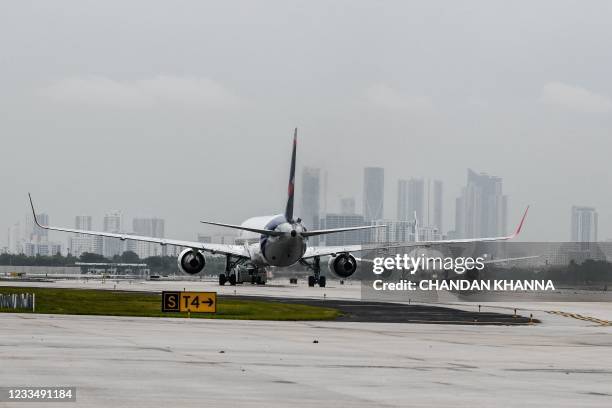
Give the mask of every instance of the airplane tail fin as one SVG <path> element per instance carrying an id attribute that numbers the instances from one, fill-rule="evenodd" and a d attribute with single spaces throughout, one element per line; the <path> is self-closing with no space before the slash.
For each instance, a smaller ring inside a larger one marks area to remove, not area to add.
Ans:
<path id="1" fill-rule="evenodd" d="M 294 135 L 292 155 L 288 188 L 288 197 L 285 212 L 285 217 L 288 222 L 292 223 L 293 221 L 294 197 L 295 177 L 296 154 L 297 136 L 297 128 L 294 129 Z"/>

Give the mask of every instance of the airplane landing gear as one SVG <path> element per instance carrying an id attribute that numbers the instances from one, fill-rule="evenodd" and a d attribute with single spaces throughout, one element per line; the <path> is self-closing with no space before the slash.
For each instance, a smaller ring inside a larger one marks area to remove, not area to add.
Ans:
<path id="1" fill-rule="evenodd" d="M 308 287 L 312 287 L 316 286 L 317 282 L 320 287 L 325 287 L 326 285 L 326 277 L 324 276 L 319 276 L 318 278 L 315 276 L 309 276 L 308 279 Z"/>
<path id="2" fill-rule="evenodd" d="M 227 276 L 224 274 L 220 274 L 219 277 L 219 284 L 220 286 L 224 286 L 226 282 L 230 282 L 228 283 L 233 286 L 236 285 L 236 275 L 234 274 Z"/>
<path id="3" fill-rule="evenodd" d="M 310 263 L 305 260 L 300 260 L 300 263 L 305 266 L 306 266 L 313 271 L 313 275 L 308 277 L 308 287 L 314 287 L 317 283 L 321 287 L 326 287 L 326 276 L 321 276 L 320 265 L 320 257 L 317 256 L 313 258 L 313 262 Z"/>
<path id="4" fill-rule="evenodd" d="M 233 255 L 226 255 L 225 273 L 219 275 L 219 285 L 223 286 L 228 281 L 230 285 L 234 286 L 238 284 L 248 283 L 262 285 L 266 285 L 266 272 L 265 268 L 261 268 L 249 262 L 248 258 L 232 256 Z"/>
<path id="5" fill-rule="evenodd" d="M 237 282 L 235 271 L 235 267 L 245 261 L 240 258 L 232 259 L 232 256 L 228 254 L 226 256 L 225 273 L 219 274 L 219 285 L 223 287 L 227 281 L 230 285 L 235 286 Z"/>

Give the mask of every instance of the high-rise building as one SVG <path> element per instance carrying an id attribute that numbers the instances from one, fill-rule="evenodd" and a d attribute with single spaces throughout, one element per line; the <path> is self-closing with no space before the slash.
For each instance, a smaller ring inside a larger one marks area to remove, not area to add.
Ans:
<path id="1" fill-rule="evenodd" d="M 133 230 L 136 234 L 159 238 L 163 238 L 165 234 L 165 220 L 158 218 L 134 218 L 133 223 Z"/>
<path id="2" fill-rule="evenodd" d="M 165 220 L 158 218 L 135 218 L 133 221 L 133 234 L 158 238 L 163 238 L 165 235 Z M 135 242 L 130 244 L 128 249 L 134 252 L 142 259 L 154 256 L 160 256 L 165 255 L 164 247 L 158 244 L 145 242 Z"/>
<path id="3" fill-rule="evenodd" d="M 123 224 L 122 214 L 119 210 L 114 212 L 108 213 L 104 216 L 103 227 L 105 232 L 118 232 L 122 231 L 122 222 Z"/>
<path id="4" fill-rule="evenodd" d="M 84 252 L 93 253 L 94 251 L 94 242 L 98 242 L 100 241 L 99 237 L 82 234 L 74 234 L 69 240 L 69 253 L 76 257 L 80 257 Z M 92 230 L 92 217 L 85 215 L 75 216 L 75 228 L 82 230 Z"/>
<path id="5" fill-rule="evenodd" d="M 92 216 L 86 215 L 75 216 L 75 227 L 76 229 L 85 230 L 92 230 Z"/>
<path id="6" fill-rule="evenodd" d="M 52 256 L 62 252 L 62 245 L 58 243 L 54 242 L 37 242 L 31 241 L 29 242 L 24 242 L 23 247 L 23 253 L 28 256 Z"/>
<path id="7" fill-rule="evenodd" d="M 320 191 L 321 187 L 320 178 L 320 169 L 314 168 L 304 167 L 302 175 L 301 211 L 300 216 L 308 229 L 318 229 L 320 220 Z"/>
<path id="8" fill-rule="evenodd" d="M 39 255 L 44 256 L 54 255 L 62 252 L 62 245 L 56 242 L 50 242 L 48 238 L 48 230 L 38 227 L 35 223 L 31 212 L 25 215 L 25 222 L 18 222 L 11 226 L 8 231 L 8 252 L 15 254 L 24 254 L 28 256 L 35 256 Z M 43 225 L 49 225 L 49 216 L 45 213 L 41 213 L 36 215 L 39 222 Z"/>
<path id="9" fill-rule="evenodd" d="M 356 214 L 355 199 L 351 197 L 346 197 L 348 198 L 341 198 L 340 203 L 340 212 L 343 216 L 344 215 Z"/>
<path id="10" fill-rule="evenodd" d="M 425 228 L 433 228 L 438 231 L 442 231 L 442 205 L 443 201 L 442 194 L 442 181 L 419 178 L 412 178 L 408 180 L 398 180 L 398 187 L 397 216 L 399 221 L 414 221 L 414 214 L 416 213 L 419 226 Z"/>
<path id="11" fill-rule="evenodd" d="M 25 219 L 24 229 L 21 237 L 25 242 L 44 243 L 48 241 L 48 230 L 39 227 L 34 221 L 32 213 L 27 213 Z M 38 222 L 42 225 L 49 225 L 49 218 L 48 214 L 44 213 L 40 213 L 36 215 Z"/>
<path id="12" fill-rule="evenodd" d="M 442 237 L 437 228 L 430 226 L 421 226 L 415 227 L 414 220 L 410 221 L 386 220 L 379 220 L 371 222 L 374 225 L 383 225 L 387 227 L 383 228 L 377 228 L 372 230 L 373 241 L 378 243 L 393 242 L 414 242 L 416 234 L 418 234 L 419 241 L 434 241 L 442 239 Z"/>
<path id="13" fill-rule="evenodd" d="M 373 242 L 381 243 L 404 242 L 409 242 L 414 241 L 414 221 L 381 220 L 373 221 L 373 225 L 383 225 L 386 227 L 377 228 L 373 229 L 371 233 L 373 238 Z"/>
<path id="14" fill-rule="evenodd" d="M 456 222 L 454 236 L 465 238 L 471 238 L 506 235 L 507 225 L 507 196 L 502 193 L 502 178 L 494 176 L 490 176 L 484 173 L 479 174 L 468 168 L 467 185 L 462 190 L 461 196 L 456 201 Z"/>
<path id="15" fill-rule="evenodd" d="M 351 214 L 326 214 L 324 221 L 324 225 L 321 226 L 321 228 L 329 229 L 364 226 L 365 224 L 363 215 Z M 357 231 L 352 231 L 325 235 L 325 241 L 326 245 L 333 246 L 360 244 L 369 239 L 368 230 L 359 230 Z"/>
<path id="16" fill-rule="evenodd" d="M 384 169 L 379 167 L 366 167 L 364 170 L 363 205 L 363 213 L 365 222 L 369 223 L 374 220 L 378 220 L 383 219 L 384 207 Z"/>
<path id="17" fill-rule="evenodd" d="M 319 219 L 325 218 L 324 217 L 327 212 L 328 208 L 328 174 L 327 170 L 323 169 L 322 174 L 321 198 L 321 205 Z"/>
<path id="18" fill-rule="evenodd" d="M 598 214 L 595 208 L 582 206 L 572 206 L 571 211 L 571 235 L 570 240 L 573 242 L 596 242 L 598 233 Z"/>
<path id="19" fill-rule="evenodd" d="M 20 223 L 17 223 L 9 227 L 8 236 L 8 249 L 9 253 L 16 254 L 23 253 L 23 245 L 22 228 Z"/>
<path id="20" fill-rule="evenodd" d="M 103 228 L 104 232 L 108 232 L 117 233 L 122 232 L 122 216 L 121 212 L 117 211 L 105 215 L 103 222 Z M 116 238 L 109 238 L 105 237 L 103 240 L 103 255 L 108 258 L 111 258 L 116 255 L 121 255 L 124 251 L 124 242 Z"/>
<path id="21" fill-rule="evenodd" d="M 69 242 L 69 252 L 72 256 L 76 257 L 80 257 L 85 252 L 89 253 L 93 253 L 94 249 L 93 242 L 95 237 L 80 234 L 76 234 L 75 236 L 70 237 Z"/>
<path id="22" fill-rule="evenodd" d="M 48 241 L 48 235 L 49 231 L 40 227 L 37 225 L 33 225 L 33 232 L 32 241 L 41 242 L 43 243 Z M 49 215 L 45 213 L 41 213 L 36 216 L 39 223 L 42 225 L 49 226 Z"/>
<path id="23" fill-rule="evenodd" d="M 420 224 L 423 224 L 422 217 L 423 219 L 424 193 L 424 180 L 412 178 L 408 180 L 398 180 L 398 191 L 397 214 L 397 219 L 402 221 L 413 220 L 414 218 L 414 213 L 416 212 Z"/>
<path id="24" fill-rule="evenodd" d="M 28 256 L 51 256 L 62 252 L 62 245 L 56 242 L 49 242 L 48 231 L 35 224 L 32 213 L 28 213 L 25 218 L 25 222 L 19 235 L 20 245 L 18 242 L 17 247 L 18 253 L 22 253 Z M 41 213 L 36 215 L 38 222 L 42 225 L 49 225 L 49 215 L 45 213 Z"/>

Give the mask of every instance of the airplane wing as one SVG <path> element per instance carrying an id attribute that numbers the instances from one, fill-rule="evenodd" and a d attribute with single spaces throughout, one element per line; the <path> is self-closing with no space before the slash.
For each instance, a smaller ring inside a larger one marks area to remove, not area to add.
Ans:
<path id="1" fill-rule="evenodd" d="M 387 225 L 373 225 L 371 226 L 366 226 L 350 227 L 330 229 L 318 230 L 307 231 L 301 232 L 302 236 L 310 237 L 311 236 L 323 235 L 342 232 L 361 230 L 379 228 L 383 228 Z"/>
<path id="2" fill-rule="evenodd" d="M 335 255 L 340 253 L 359 252 L 365 250 L 363 245 L 348 245 L 344 246 L 324 246 L 308 247 L 303 257 L 301 258 L 306 259 L 311 258 L 316 256 L 320 256 Z"/>
<path id="3" fill-rule="evenodd" d="M 530 207 L 528 205 L 515 232 L 507 236 L 493 237 L 473 238 L 446 240 L 408 242 L 404 242 L 385 244 L 368 244 L 358 245 L 336 246 L 328 246 L 308 247 L 303 259 L 319 256 L 334 255 L 339 253 L 356 252 L 371 250 L 381 250 L 396 248 L 425 247 L 448 244 L 472 243 L 502 241 L 513 239 L 520 233 Z"/>
<path id="4" fill-rule="evenodd" d="M 37 219 L 31 196 L 29 193 L 30 202 L 33 214 L 35 224 L 41 228 L 48 230 L 58 231 L 103 237 L 116 238 L 123 240 L 130 240 L 147 242 L 159 244 L 163 246 L 168 245 L 184 247 L 202 250 L 214 254 L 225 254 L 248 258 L 249 256 L 244 246 L 237 245 L 217 244 L 161 238 L 143 236 L 119 233 L 102 232 L 94 231 L 82 230 L 60 227 L 44 226 L 39 223 Z"/>
<path id="5" fill-rule="evenodd" d="M 491 264 L 502 263 L 518 261 L 531 259 L 535 259 L 540 257 L 540 255 L 532 255 L 534 256 L 513 257 L 512 258 L 492 259 L 483 261 L 484 264 Z"/>

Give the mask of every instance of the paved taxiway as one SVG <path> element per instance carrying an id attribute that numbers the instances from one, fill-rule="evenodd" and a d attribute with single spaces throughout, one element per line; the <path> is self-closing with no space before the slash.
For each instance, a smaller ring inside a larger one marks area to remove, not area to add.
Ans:
<path id="1" fill-rule="evenodd" d="M 0 286 L 9 286 L 99 289 L 106 290 L 126 290 L 159 292 L 166 290 L 216 291 L 221 295 L 256 296 L 287 298 L 316 299 L 361 300 L 361 287 L 358 281 L 348 281 L 342 286 L 335 280 L 329 280 L 326 288 L 308 287 L 302 279 L 298 285 L 289 285 L 287 279 L 281 278 L 270 281 L 268 285 L 262 286 L 249 284 L 233 286 L 219 286 L 214 279 L 190 281 L 167 281 L 85 280 L 58 280 L 46 282 L 32 282 L 4 280 L 0 282 Z M 586 325 L 590 324 L 567 316 L 550 314 L 551 310 L 580 315 L 612 322 L 612 303 L 596 302 L 541 302 L 527 301 L 525 302 L 496 302 L 482 303 L 482 311 L 504 313 L 514 313 L 514 309 L 523 316 L 528 316 L 532 314 L 534 318 L 546 323 L 552 321 L 556 324 L 565 324 L 572 325 L 579 324 Z M 460 302 L 450 296 L 437 304 L 471 312 L 479 310 L 476 303 Z"/>
<path id="2" fill-rule="evenodd" d="M 250 299 L 261 299 L 284 303 L 295 303 L 339 309 L 343 314 L 334 321 L 357 322 L 398 323 L 460 324 L 487 325 L 525 325 L 535 323 L 528 317 L 504 313 L 499 310 L 495 312 L 482 312 L 461 310 L 456 308 L 427 304 L 413 304 L 330 299 L 287 298 L 251 296 L 221 296 L 219 302 L 227 298 Z"/>
<path id="3" fill-rule="evenodd" d="M 280 322 L 10 314 L 0 314 L 0 385 L 72 385 L 78 387 L 76 406 L 106 407 L 111 406 L 152 407 L 188 406 L 281 407 L 452 406 L 505 406 L 612 407 L 612 327 L 550 324 L 529 326 L 473 326 L 335 322 Z M 18 403 L 6 406 L 26 407 L 31 404 Z"/>

